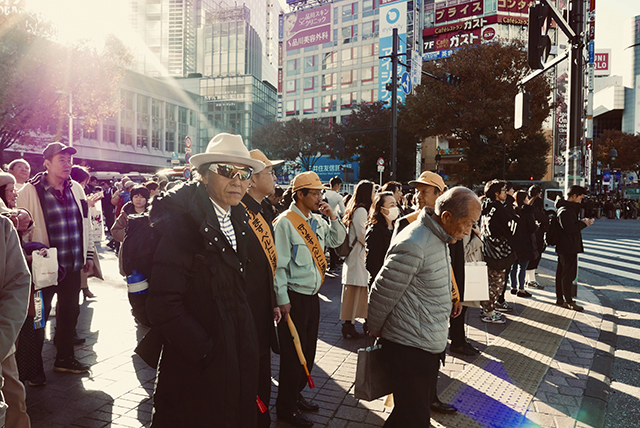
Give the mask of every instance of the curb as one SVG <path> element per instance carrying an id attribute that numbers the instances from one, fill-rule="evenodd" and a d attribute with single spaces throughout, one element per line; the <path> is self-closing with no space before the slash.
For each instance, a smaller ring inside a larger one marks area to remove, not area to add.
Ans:
<path id="1" fill-rule="evenodd" d="M 604 314 L 597 347 L 590 369 L 583 398 L 577 420 L 594 428 L 600 428 L 604 427 L 607 406 L 609 400 L 611 377 L 614 360 L 614 355 L 617 344 L 617 317 L 614 310 L 612 301 L 599 290 L 595 290 L 592 286 L 592 290 L 606 309 Z"/>

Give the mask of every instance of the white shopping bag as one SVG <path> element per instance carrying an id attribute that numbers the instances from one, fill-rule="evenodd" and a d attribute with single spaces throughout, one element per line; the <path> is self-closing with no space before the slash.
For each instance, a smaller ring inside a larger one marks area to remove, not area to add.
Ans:
<path id="1" fill-rule="evenodd" d="M 476 262 L 469 262 L 465 264 L 465 274 L 464 297 L 464 305 L 468 302 L 477 302 L 489 300 L 489 291 L 488 272 L 486 264 L 482 261 Z"/>
<path id="2" fill-rule="evenodd" d="M 58 271 L 57 248 L 44 248 L 32 252 L 32 273 L 35 291 L 37 290 L 58 284 Z"/>

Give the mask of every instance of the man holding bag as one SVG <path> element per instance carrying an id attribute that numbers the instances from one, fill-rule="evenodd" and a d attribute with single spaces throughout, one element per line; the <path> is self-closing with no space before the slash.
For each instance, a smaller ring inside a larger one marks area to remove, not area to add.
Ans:
<path id="1" fill-rule="evenodd" d="M 81 271 L 90 272 L 93 268 L 94 244 L 90 238 L 91 226 L 88 203 L 82 185 L 70 179 L 72 156 L 78 151 L 57 141 L 48 145 L 43 152 L 45 171 L 34 176 L 18 193 L 17 206 L 25 209 L 33 215 L 34 228 L 22 238 L 26 242 L 39 242 L 49 247 L 57 249 L 58 265 L 65 270 L 67 276 L 56 285 L 43 289 L 46 321 L 51 308 L 51 302 L 54 294 L 58 294 L 58 309 L 56 321 L 56 339 L 57 354 L 54 364 L 54 372 L 85 373 L 90 370 L 90 366 L 80 363 L 74 356 L 74 337 L 79 310 L 78 298 L 81 284 Z"/>

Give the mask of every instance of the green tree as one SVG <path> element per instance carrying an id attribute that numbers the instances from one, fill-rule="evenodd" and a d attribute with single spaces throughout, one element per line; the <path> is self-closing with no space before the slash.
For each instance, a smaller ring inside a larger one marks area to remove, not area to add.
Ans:
<path id="1" fill-rule="evenodd" d="M 507 43 L 498 42 L 472 46 L 457 50 L 451 57 L 438 61 L 429 61 L 424 64 L 423 69 L 437 76 L 451 73 L 461 78 L 461 83 L 457 89 L 425 76 L 413 95 L 407 96 L 406 106 L 401 106 L 400 114 L 408 129 L 422 138 L 434 136 L 453 136 L 467 143 L 465 161 L 468 169 L 461 178 L 467 184 L 477 183 L 501 176 L 503 168 L 503 151 L 506 147 L 506 178 L 511 179 L 538 179 L 545 173 L 547 164 L 546 156 L 551 144 L 541 131 L 541 125 L 551 111 L 551 83 L 547 76 L 538 77 L 527 84 L 524 89 L 532 94 L 532 119 L 527 129 L 514 130 L 514 99 L 519 90 L 517 83 L 530 72 L 527 62 L 527 52 L 523 43 L 511 41 Z"/>
<path id="2" fill-rule="evenodd" d="M 360 104 L 355 106 L 350 116 L 337 127 L 336 132 L 340 133 L 345 140 L 344 159 L 359 161 L 359 172 L 360 178 L 366 178 L 378 182 L 379 178 L 376 161 L 380 157 L 384 158 L 386 163 L 382 181 L 388 181 L 390 177 L 391 163 L 391 151 L 390 132 L 391 114 L 390 109 L 380 102 L 370 104 Z M 399 117 L 398 126 L 397 151 L 397 181 L 407 181 L 415 178 L 415 166 L 417 138 L 405 125 L 403 119 Z"/>
<path id="3" fill-rule="evenodd" d="M 48 40 L 52 33 L 50 25 L 26 14 L 0 15 L 0 160 L 4 150 L 19 141 L 23 144 L 36 144 L 38 133 L 54 135 L 56 139 L 66 141 L 68 133 L 68 93 L 73 95 L 73 116 L 82 118 L 82 126 L 90 131 L 102 119 L 114 115 L 121 105 L 117 95 L 118 83 L 124 73 L 124 68 L 131 60 L 131 56 L 117 39 L 111 38 L 107 40 L 104 50 L 100 53 L 84 44 L 68 47 L 61 46 Z M 81 129 L 74 129 L 79 135 Z"/>
<path id="4" fill-rule="evenodd" d="M 618 169 L 622 171 L 629 171 L 634 173 L 636 180 L 640 173 L 640 135 L 635 135 L 615 130 L 608 130 L 603 132 L 595 142 L 595 152 L 596 160 L 601 166 Z M 618 155 L 613 162 L 610 157 L 610 151 L 615 148 Z"/>
<path id="5" fill-rule="evenodd" d="M 270 123 L 255 131 L 253 137 L 254 147 L 263 151 L 268 157 L 300 162 L 305 171 L 310 171 L 322 155 L 332 154 L 334 136 L 329 125 L 320 120 L 302 119 L 293 118 L 287 121 Z"/>

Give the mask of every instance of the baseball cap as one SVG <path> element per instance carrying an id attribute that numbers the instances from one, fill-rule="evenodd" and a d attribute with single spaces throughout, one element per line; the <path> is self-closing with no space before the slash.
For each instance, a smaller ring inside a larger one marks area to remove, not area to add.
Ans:
<path id="1" fill-rule="evenodd" d="M 438 188 L 442 192 L 446 191 L 447 187 L 443 180 L 441 176 L 436 173 L 429 171 L 425 171 L 420 174 L 418 179 L 410 181 L 409 184 L 415 187 L 418 184 L 424 184 L 432 186 Z"/>
<path id="2" fill-rule="evenodd" d="M 249 152 L 252 159 L 255 159 L 261 161 L 265 164 L 266 167 L 274 167 L 284 162 L 284 160 L 271 160 L 266 157 L 263 152 L 257 149 L 254 149 Z"/>
<path id="3" fill-rule="evenodd" d="M 295 192 L 302 189 L 322 190 L 326 189 L 316 173 L 312 171 L 307 171 L 296 176 L 292 183 L 292 190 L 295 194 Z"/>
<path id="4" fill-rule="evenodd" d="M 77 153 L 77 151 L 74 147 L 67 146 L 60 142 L 52 142 L 47 145 L 43 152 L 44 159 L 51 160 L 56 154 L 63 153 L 67 153 L 73 155 Z"/>

